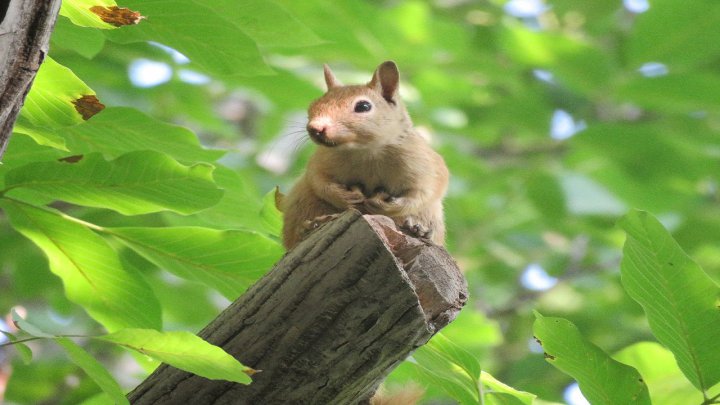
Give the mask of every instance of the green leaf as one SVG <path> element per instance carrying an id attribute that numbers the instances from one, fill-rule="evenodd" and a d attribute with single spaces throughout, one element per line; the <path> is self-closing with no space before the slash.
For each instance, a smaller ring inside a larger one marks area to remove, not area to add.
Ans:
<path id="1" fill-rule="evenodd" d="M 63 0 L 59 15 L 67 17 L 75 24 L 79 26 L 106 29 L 112 29 L 116 27 L 103 21 L 97 14 L 92 12 L 90 9 L 95 6 L 101 6 L 105 7 L 118 6 L 114 0 Z"/>
<path id="2" fill-rule="evenodd" d="M 621 276 L 623 285 L 628 294 L 642 306 L 647 316 L 650 327 L 659 341 L 673 352 L 680 368 L 688 379 L 700 390 L 705 391 L 720 381 L 720 351 L 716 348 L 720 338 L 720 311 L 718 307 L 720 288 L 682 249 L 656 218 L 646 212 L 634 210 L 620 220 L 619 225 L 628 233 L 623 252 L 624 256 L 621 265 Z"/>
<path id="3" fill-rule="evenodd" d="M 559 180 L 565 199 L 567 210 L 571 213 L 577 215 L 605 215 L 612 216 L 619 215 L 627 210 L 625 203 L 614 195 L 610 190 L 601 184 L 586 176 L 575 172 L 569 172 L 560 174 Z"/>
<path id="4" fill-rule="evenodd" d="M 66 352 L 71 361 L 81 368 L 100 388 L 112 398 L 115 404 L 129 404 L 129 403 L 118 383 L 104 367 L 93 357 L 89 354 L 81 347 L 68 338 L 62 337 L 57 337 L 56 341 Z"/>
<path id="5" fill-rule="evenodd" d="M 618 95 L 642 106 L 669 112 L 689 113 L 701 111 L 712 112 L 720 112 L 720 100 L 717 96 L 720 92 L 720 79 L 715 74 L 686 74 L 670 74 L 665 76 L 652 78 L 638 77 L 618 89 Z"/>
<path id="6" fill-rule="evenodd" d="M 69 69 L 56 62 L 51 57 L 46 57 L 37 74 L 23 106 L 20 116 L 27 120 L 28 124 L 36 127 L 59 128 L 73 125 L 83 122 L 83 116 L 78 110 L 76 103 L 84 96 L 94 96 L 95 92 L 83 82 Z M 25 133 L 29 130 L 25 124 L 20 127 L 15 126 L 15 131 Z"/>
<path id="7" fill-rule="evenodd" d="M 454 364 L 460 367 L 473 381 L 477 381 L 480 379 L 481 371 L 481 367 L 477 359 L 471 354 L 455 344 L 441 333 L 437 333 L 425 346 L 426 348 L 435 352 Z"/>
<path id="8" fill-rule="evenodd" d="M 124 327 L 159 328 L 161 324 L 159 304 L 152 291 L 140 275 L 123 269 L 116 253 L 102 238 L 83 226 L 61 214 L 9 199 L 1 199 L 0 203 L 14 228 L 40 247 L 48 258 L 51 271 L 62 279 L 68 299 L 80 305 L 95 319 L 111 331 Z"/>
<path id="9" fill-rule="evenodd" d="M 40 328 L 30 322 L 26 320 L 17 313 L 13 308 L 11 312 L 13 321 L 19 329 L 33 336 L 37 337 L 50 338 L 54 338 L 55 336 L 51 334 L 45 332 Z"/>
<path id="10" fill-rule="evenodd" d="M 35 126 L 28 121 L 28 119 L 21 114 L 18 117 L 13 127 L 13 132 L 19 134 L 29 137 L 39 145 L 48 146 L 61 151 L 69 151 L 65 144 L 65 140 L 51 129 L 47 127 L 39 127 Z"/>
<path id="11" fill-rule="evenodd" d="M 22 189 L 31 190 L 49 198 L 61 200 L 80 205 L 112 209 L 126 215 L 134 215 L 169 210 L 184 214 L 189 214 L 211 206 L 218 202 L 223 192 L 214 185 L 212 178 L 213 167 L 206 164 L 198 164 L 188 167 L 159 152 L 149 151 L 138 151 L 125 154 L 110 162 L 106 161 L 97 153 L 86 155 L 76 163 L 62 161 L 33 163 L 12 170 L 6 175 L 5 184 L 8 194 L 12 194 L 13 189 Z"/>
<path id="12" fill-rule="evenodd" d="M 64 138 L 66 144 L 71 151 L 76 154 L 95 152 L 101 152 L 107 158 L 116 158 L 126 153 L 141 150 L 151 150 L 164 153 L 182 162 L 215 161 L 226 152 L 219 150 L 210 150 L 202 147 L 196 135 L 188 129 L 183 127 L 166 123 L 153 118 L 133 108 L 121 107 L 113 107 L 106 109 L 100 114 L 81 124 L 58 131 L 60 136 Z"/>
<path id="13" fill-rule="evenodd" d="M 31 349 L 24 343 L 18 342 L 18 338 L 12 333 L 0 330 L 0 332 L 6 337 L 8 341 L 12 342 L 12 346 L 16 349 L 22 360 L 26 365 L 31 363 L 33 354 Z"/>
<path id="14" fill-rule="evenodd" d="M 260 211 L 260 217 L 265 231 L 274 236 L 279 236 L 282 234 L 283 222 L 283 214 L 278 210 L 276 202 L 278 201 L 279 188 L 277 187 L 266 194 L 263 198 L 262 203 L 262 207 Z"/>
<path id="15" fill-rule="evenodd" d="M 67 376 L 77 372 L 77 367 L 60 356 L 47 357 L 45 361 L 36 361 L 28 365 L 24 365 L 17 363 L 12 364 L 12 374 L 8 383 L 4 398 L 5 403 L 20 404 L 40 404 L 46 401 L 53 401 L 58 399 L 58 388 L 67 382 Z"/>
<path id="16" fill-rule="evenodd" d="M 486 393 L 484 397 L 483 405 L 519 405 L 524 404 L 520 400 L 510 395 L 502 393 Z"/>
<path id="17" fill-rule="evenodd" d="M 92 59 L 102 50 L 105 44 L 105 36 L 100 32 L 95 29 L 82 27 L 74 24 L 67 18 L 60 16 L 57 20 L 51 38 L 51 48 L 57 47 L 76 52 L 87 59 Z M 67 3 L 63 1 L 63 6 Z"/>
<path id="18" fill-rule="evenodd" d="M 134 329 L 123 329 L 112 334 L 100 337 L 98 339 L 116 344 L 149 356 L 175 367 L 209 379 L 230 381 L 244 384 L 248 384 L 252 381 L 248 374 L 255 371 L 243 365 L 222 349 L 207 342 L 195 335 L 186 331 L 172 332 L 159 332 L 154 330 Z"/>
<path id="19" fill-rule="evenodd" d="M 507 51 L 515 59 L 529 67 L 547 69 L 556 75 L 560 83 L 587 93 L 605 91 L 604 85 L 611 76 L 612 66 L 609 58 L 590 43 L 567 35 L 562 35 L 542 30 L 534 30 L 519 24 L 507 24 L 502 32 L 501 38 Z"/>
<path id="20" fill-rule="evenodd" d="M 474 405 L 481 404 L 477 390 L 468 386 L 467 382 L 460 379 L 442 358 L 431 353 L 421 353 L 418 361 L 417 351 L 412 358 L 413 362 L 419 374 L 420 379 L 429 385 L 441 388 L 448 395 L 462 405 Z"/>
<path id="21" fill-rule="evenodd" d="M 233 24 L 239 29 L 252 38 L 259 47 L 300 47 L 316 45 L 324 42 L 316 36 L 314 32 L 298 20 L 284 8 L 272 1 L 264 0 L 215 0 L 211 4 L 212 9 L 222 15 L 233 16 Z M 284 30 L 277 30 L 277 26 L 282 26 Z M 289 31 L 293 35 L 286 35 Z"/>
<path id="22" fill-rule="evenodd" d="M 583 394 L 592 404 L 597 405 L 650 404 L 648 389 L 639 373 L 633 368 L 614 360 L 599 348 L 585 339 L 574 324 L 565 319 L 545 317 L 536 312 L 536 319 L 533 326 L 533 332 L 545 351 L 546 360 L 555 367 L 576 379 Z"/>
<path id="23" fill-rule="evenodd" d="M 479 404 L 485 401 L 492 403 L 517 403 L 531 405 L 535 397 L 531 394 L 517 390 L 499 381 L 488 373 L 481 371 L 481 367 L 478 361 L 473 355 L 454 343 L 441 333 L 438 333 L 425 345 L 417 350 L 412 357 L 421 374 L 429 383 L 440 386 L 452 397 L 463 404 Z M 480 395 L 484 396 L 480 400 Z"/>
<path id="24" fill-rule="evenodd" d="M 550 175 L 549 174 L 534 174 L 528 179 L 526 189 L 530 200 L 543 215 L 545 217 L 551 220 L 560 220 L 566 213 L 566 202 L 562 187 L 556 178 Z"/>
<path id="25" fill-rule="evenodd" d="M 689 402 L 695 396 L 698 403 L 702 402 L 701 397 L 697 390 L 684 376 L 678 366 L 672 353 L 656 342 L 640 342 L 624 348 L 612 357 L 617 360 L 636 368 L 641 374 L 648 387 L 653 405 L 674 405 Z"/>
<path id="26" fill-rule="evenodd" d="M 67 156 L 68 153 L 51 147 L 39 145 L 29 137 L 20 135 L 16 136 L 11 136 L 5 153 L 2 158 L 2 163 L 0 166 L 0 175 L 5 175 L 2 172 L 34 162 L 41 161 L 51 161 L 60 159 Z"/>
<path id="27" fill-rule="evenodd" d="M 57 63 L 51 57 L 46 57 L 39 69 L 12 131 L 29 136 L 39 144 L 67 151 L 63 138 L 52 130 L 63 128 L 81 123 L 101 111 L 104 107 L 95 96 L 95 92 L 82 81 L 69 69 Z"/>
<path id="28" fill-rule="evenodd" d="M 77 405 L 115 405 L 115 401 L 107 394 L 102 392 L 87 398 Z"/>
<path id="29" fill-rule="evenodd" d="M 112 228 L 107 231 L 150 261 L 162 268 L 184 278 L 203 283 L 214 288 L 230 299 L 235 299 L 251 284 L 267 272 L 283 253 L 282 247 L 276 242 L 256 232 L 237 230 L 219 230 L 196 227 L 174 227 L 172 228 Z"/>
<path id="30" fill-rule="evenodd" d="M 645 62 L 661 62 L 673 65 L 690 65 L 704 63 L 720 53 L 720 31 L 714 29 L 720 21 L 720 10 L 714 0 L 698 0 L 690 2 L 680 2 L 673 0 L 654 0 L 648 11 L 638 16 L 632 30 L 626 47 L 627 51 L 626 55 L 632 67 L 638 67 Z M 662 37 L 662 41 L 657 40 Z"/>
<path id="31" fill-rule="evenodd" d="M 518 390 L 501 382 L 487 372 L 483 371 L 480 377 L 480 382 L 488 388 L 483 391 L 485 396 L 496 397 L 503 398 L 495 402 L 499 403 L 517 403 L 527 405 L 532 405 L 537 395 Z"/>
<path id="32" fill-rule="evenodd" d="M 258 231 L 266 230 L 262 215 L 258 215 L 263 206 L 253 185 L 244 176 L 222 165 L 218 165 L 213 174 L 216 184 L 224 190 L 224 194 L 219 203 L 208 209 L 198 213 L 197 217 L 213 227 L 223 229 L 240 228 Z"/>
<path id="33" fill-rule="evenodd" d="M 215 6 L 213 2 L 203 2 L 192 0 L 159 0 L 155 1 L 133 0 L 125 0 L 123 5 L 139 12 L 148 18 L 138 25 L 105 32 L 108 37 L 114 41 L 122 43 L 156 41 L 173 48 L 187 56 L 193 63 L 209 73 L 220 76 L 248 76 L 273 73 L 271 69 L 266 65 L 254 41 L 237 26 L 238 14 L 225 14 Z"/>

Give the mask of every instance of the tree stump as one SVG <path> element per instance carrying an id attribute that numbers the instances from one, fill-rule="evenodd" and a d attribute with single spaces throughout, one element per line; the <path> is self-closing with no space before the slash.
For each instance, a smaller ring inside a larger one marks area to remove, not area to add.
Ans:
<path id="1" fill-rule="evenodd" d="M 36 74 L 48 50 L 50 37 L 61 5 L 61 0 L 12 0 L 0 2 L 0 157 L 1 159 L 10 137 L 15 121 Z"/>
<path id="2" fill-rule="evenodd" d="M 366 403 L 389 372 L 440 329 L 453 320 L 466 301 L 467 285 L 455 262 L 443 248 L 402 234 L 388 217 L 364 215 L 352 210 L 321 227 L 290 252 L 268 273 L 199 333 L 201 337 L 221 347 L 245 364 L 259 371 L 250 385 L 206 379 L 163 364 L 128 396 L 133 404 L 345 404 Z"/>

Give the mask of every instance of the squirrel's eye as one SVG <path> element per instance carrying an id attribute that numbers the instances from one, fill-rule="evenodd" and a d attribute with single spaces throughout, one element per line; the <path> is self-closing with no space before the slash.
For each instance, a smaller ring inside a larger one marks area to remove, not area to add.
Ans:
<path id="1" fill-rule="evenodd" d="M 365 100 L 361 100 L 356 103 L 354 107 L 354 112 L 359 113 L 367 112 L 371 110 L 372 106 L 370 102 Z"/>

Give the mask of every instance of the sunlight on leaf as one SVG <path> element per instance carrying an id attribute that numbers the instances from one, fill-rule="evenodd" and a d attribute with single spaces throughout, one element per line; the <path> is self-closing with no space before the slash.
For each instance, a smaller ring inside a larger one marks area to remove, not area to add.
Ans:
<path id="1" fill-rule="evenodd" d="M 265 231 L 269 234 L 275 236 L 279 236 L 282 234 L 283 222 L 283 217 L 278 207 L 278 203 L 282 198 L 278 186 L 276 188 L 267 193 L 263 198 L 262 203 L 262 207 L 259 214 Z"/>
<path id="2" fill-rule="evenodd" d="M 615 354 L 613 358 L 637 369 L 642 375 L 648 387 L 653 405 L 674 405 L 686 402 L 695 397 L 697 402 L 701 402 L 702 395 L 697 390 L 684 376 L 678 366 L 672 353 L 666 348 L 655 342 L 639 342 L 624 348 Z"/>
<path id="3" fill-rule="evenodd" d="M 28 321 L 24 318 L 18 314 L 18 312 L 13 308 L 11 312 L 12 315 L 13 323 L 21 330 L 35 337 L 52 338 L 55 336 L 45 332 L 40 328 Z"/>
<path id="4" fill-rule="evenodd" d="M 535 395 L 520 391 L 500 382 L 487 372 L 482 371 L 478 360 L 471 354 L 456 344 L 441 333 L 437 333 L 428 343 L 417 350 L 412 356 L 411 363 L 415 365 L 422 378 L 441 387 L 452 397 L 462 404 L 503 403 L 516 403 L 528 405 L 532 404 Z"/>
<path id="5" fill-rule="evenodd" d="M 13 194 L 12 190 L 19 189 L 31 190 L 48 198 L 61 200 L 80 205 L 112 209 L 126 215 L 135 215 L 168 210 L 184 214 L 189 214 L 211 206 L 218 202 L 222 195 L 222 191 L 216 187 L 212 179 L 213 166 L 205 164 L 197 164 L 189 167 L 180 164 L 168 156 L 158 152 L 148 151 L 138 151 L 125 154 L 110 162 L 104 160 L 100 154 L 88 154 L 75 163 L 59 161 L 53 162 L 39 162 L 14 169 L 7 174 L 5 183 L 9 195 Z"/>
<path id="6" fill-rule="evenodd" d="M 533 332 L 543 348 L 546 360 L 555 367 L 573 377 L 578 381 L 581 391 L 590 402 L 597 405 L 638 404 L 650 404 L 648 389 L 639 373 L 633 368 L 614 360 L 599 348 L 585 339 L 575 325 L 565 319 L 545 317 L 535 311 L 536 318 L 533 328 Z"/>
<path id="7" fill-rule="evenodd" d="M 248 384 L 252 381 L 249 375 L 253 370 L 243 365 L 222 349 L 209 343 L 189 332 L 159 332 L 154 330 L 138 329 L 124 329 L 97 339 L 113 343 L 149 356 L 175 367 L 209 379 L 230 381 L 244 384 Z"/>
<path id="8" fill-rule="evenodd" d="M 256 232 L 237 230 L 219 230 L 197 227 L 174 227 L 170 228 L 108 228 L 108 232 L 116 237 L 122 242 L 156 265 L 181 277 L 206 284 L 218 290 L 229 299 L 235 299 L 248 287 L 269 270 L 282 254 L 283 249 L 278 243 Z"/>
<path id="9" fill-rule="evenodd" d="M 71 361 L 80 367 L 102 390 L 112 398 L 115 404 L 129 404 L 129 403 L 118 383 L 105 368 L 105 367 L 89 354 L 81 347 L 68 338 L 58 337 L 56 341 L 66 352 Z"/>
<path id="10" fill-rule="evenodd" d="M 36 127 L 59 128 L 73 125 L 84 122 L 83 114 L 79 112 L 75 103 L 82 99 L 89 97 L 95 97 L 95 92 L 91 89 L 68 68 L 56 62 L 51 57 L 46 57 L 37 74 L 21 111 L 21 116 L 27 119 L 28 123 Z"/>
<path id="11" fill-rule="evenodd" d="M 105 36 L 97 30 L 92 28 L 83 27 L 73 24 L 67 17 L 59 16 L 56 22 L 51 39 L 51 48 L 59 47 L 77 53 L 88 59 L 94 58 L 103 48 L 105 44 Z"/>
<path id="12" fill-rule="evenodd" d="M 635 210 L 624 217 L 619 224 L 627 233 L 621 270 L 622 283 L 628 294 L 643 307 L 652 330 L 659 341 L 673 352 L 680 368 L 694 386 L 704 391 L 720 382 L 720 351 L 716 348 L 720 339 L 720 313 L 717 306 L 717 299 L 720 295 L 720 288 L 682 249 L 656 218 L 646 212 Z"/>
<path id="13" fill-rule="evenodd" d="M 162 0 L 149 2 L 142 0 L 127 0 L 122 3 L 148 18 L 139 25 L 104 32 L 111 40 L 123 43 L 155 41 L 175 49 L 188 57 L 195 64 L 211 74 L 222 76 L 250 76 L 273 73 L 264 61 L 256 44 L 244 31 L 237 26 L 237 14 L 227 14 L 216 8 L 215 2 L 202 2 L 190 0 Z M 207 29 L 211 25 L 213 29 Z"/>
<path id="14" fill-rule="evenodd" d="M 67 219 L 55 212 L 4 198 L 0 204 L 16 229 L 42 249 L 48 259 L 51 271 L 62 279 L 68 299 L 82 306 L 95 319 L 109 330 L 116 330 L 123 327 L 137 327 L 160 328 L 160 306 L 151 289 L 139 274 L 129 272 L 121 266 L 117 253 L 102 238 L 83 226 Z"/>
<path id="15" fill-rule="evenodd" d="M 133 13 L 130 10 L 126 12 L 114 11 L 118 9 L 116 2 L 113 0 L 63 0 L 61 8 L 60 15 L 67 17 L 75 24 L 79 26 L 106 29 L 112 29 L 124 25 L 132 24 L 131 23 L 118 25 L 119 17 L 125 14 Z M 136 22 L 138 17 L 134 17 Z"/>
<path id="16" fill-rule="evenodd" d="M 107 158 L 116 158 L 126 153 L 139 150 L 151 150 L 164 153 L 184 163 L 194 163 L 200 161 L 213 162 L 227 152 L 220 150 L 204 149 L 195 134 L 185 127 L 170 124 L 151 117 L 137 109 L 125 107 L 111 107 L 104 110 L 103 113 L 86 122 L 58 131 L 58 135 L 64 138 L 69 149 L 75 153 L 101 152 Z"/>

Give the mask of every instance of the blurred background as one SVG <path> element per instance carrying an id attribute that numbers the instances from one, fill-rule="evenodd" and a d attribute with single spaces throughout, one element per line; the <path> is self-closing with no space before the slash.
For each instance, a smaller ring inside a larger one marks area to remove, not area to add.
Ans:
<path id="1" fill-rule="evenodd" d="M 60 17 L 49 54 L 84 80 L 107 106 L 132 106 L 160 120 L 191 128 L 206 146 L 229 151 L 218 161 L 236 172 L 225 177 L 243 186 L 237 197 L 238 220 L 250 227 L 263 196 L 277 185 L 287 192 L 315 147 L 304 132 L 307 105 L 323 93 L 322 63 L 328 63 L 343 83 L 366 83 L 377 65 L 391 58 L 401 67 L 401 94 L 416 125 L 444 157 L 452 175 L 446 202 L 448 247 L 469 280 L 470 302 L 458 319 L 445 330 L 445 335 L 477 357 L 483 368 L 505 383 L 549 401 L 583 404 L 573 380 L 547 364 L 532 336 L 533 310 L 573 321 L 588 339 L 610 354 L 638 341 L 652 339 L 641 308 L 622 289 L 618 273 L 624 234 L 614 223 L 631 208 L 647 209 L 659 218 L 688 253 L 717 281 L 720 277 L 720 6 L 716 1 L 644 0 L 561 0 L 305 1 L 275 0 L 293 19 L 279 22 L 260 10 L 245 8 L 235 17 L 269 25 L 265 39 L 255 43 L 268 69 L 235 64 L 222 73 L 207 67 L 202 61 L 159 42 L 125 42 L 123 29 L 108 33 L 88 29 L 80 47 L 71 37 L 78 32 L 65 17 Z M 47 319 L 48 328 L 62 329 L 92 322 L 65 299 L 58 279 L 48 272 L 43 254 L 0 220 L 0 310 L 20 305 Z M 76 403 L 91 391 L 92 384 L 49 348 L 29 365 L 16 364 L 6 396 L 15 403 Z M 149 269 L 149 276 L 171 287 L 155 291 L 163 304 L 165 329 L 198 331 L 229 302 L 206 287 Z M 102 355 L 125 387 L 133 387 L 141 370 L 128 355 L 108 350 Z M 127 218 L 86 208 L 82 215 L 105 224 L 127 224 Z M 192 224 L 192 218 L 158 215 L 132 219 L 150 224 Z M 412 367 L 403 364 L 389 379 L 390 387 L 414 378 Z M 428 386 L 426 403 L 452 403 L 441 390 Z M 149 265 L 128 253 L 128 260 L 143 268 Z M 207 58 L 224 58 L 209 46 Z M 229 46 L 244 39 L 228 38 Z"/>

